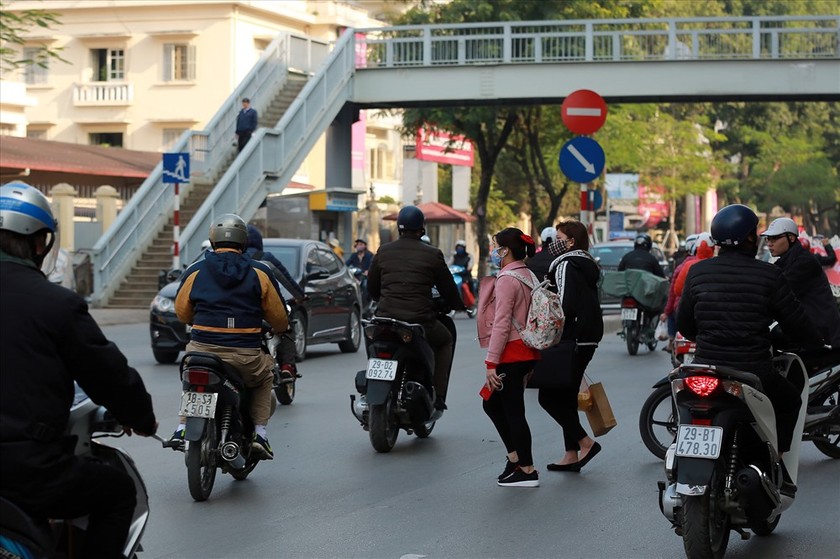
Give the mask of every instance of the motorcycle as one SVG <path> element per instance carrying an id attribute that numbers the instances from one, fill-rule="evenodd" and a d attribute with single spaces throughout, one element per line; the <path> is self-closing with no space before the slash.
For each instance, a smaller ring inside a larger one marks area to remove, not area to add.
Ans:
<path id="1" fill-rule="evenodd" d="M 367 368 L 357 372 L 354 384 L 359 395 L 350 394 L 351 411 L 369 436 L 373 448 L 380 453 L 388 453 L 395 445 L 400 429 L 421 438 L 428 438 L 443 412 L 433 407 L 436 395 L 434 385 L 434 352 L 425 337 L 424 329 L 421 325 L 384 317 L 374 317 L 368 321 L 364 321 L 368 363 Z M 454 323 L 442 299 L 438 298 L 438 320 L 449 329 L 453 340 L 453 355 L 457 336 Z"/>
<path id="2" fill-rule="evenodd" d="M 840 410 L 840 356 L 830 350 L 815 350 L 794 352 L 801 357 L 808 374 L 808 386 L 807 413 L 804 426 L 803 439 L 813 441 L 816 447 L 824 454 L 832 458 L 840 458 L 840 418 L 835 417 L 833 421 L 825 422 L 825 415 L 833 410 Z M 671 395 L 671 386 L 667 376 L 658 381 L 653 387 L 653 391 L 643 404 L 639 418 L 639 430 L 643 442 L 650 452 L 661 459 L 665 459 L 667 450 L 674 441 L 677 433 L 678 426 L 675 407 Z M 682 337 L 678 334 L 677 338 L 682 338 L 685 364 L 692 363 L 696 344 Z"/>
<path id="3" fill-rule="evenodd" d="M 211 352 L 187 352 L 182 360 L 180 371 L 184 389 L 181 400 L 180 415 L 186 417 L 185 444 L 175 449 L 184 451 L 189 491 L 195 501 L 206 501 L 212 492 L 217 470 L 230 474 L 235 480 L 245 480 L 261 459 L 252 454 L 251 442 L 255 429 L 248 413 L 250 395 L 239 372 Z"/>
<path id="4" fill-rule="evenodd" d="M 475 293 L 476 289 L 472 282 L 464 282 L 463 275 L 465 267 L 457 265 L 449 265 L 448 268 L 453 277 L 457 289 L 466 308 L 466 313 L 469 318 L 474 318 L 477 314 L 477 306 Z"/>
<path id="5" fill-rule="evenodd" d="M 98 439 L 106 437 L 118 438 L 123 435 L 123 428 L 105 408 L 94 403 L 77 385 L 73 404 L 70 411 L 67 435 L 75 435 L 77 439 L 74 452 L 77 457 L 107 464 L 128 474 L 135 486 L 137 502 L 122 553 L 127 558 L 137 558 L 137 552 L 142 551 L 141 538 L 149 519 L 149 500 L 144 482 L 132 458 L 124 450 L 101 443 Z M 78 557 L 83 543 L 87 526 L 87 517 L 71 519 L 34 519 L 8 499 L 0 497 L 0 557 Z"/>
<path id="6" fill-rule="evenodd" d="M 743 539 L 749 539 L 748 529 L 758 536 L 768 535 L 777 527 L 782 513 L 794 502 L 801 444 L 809 391 L 806 367 L 796 354 L 778 353 L 774 359 L 775 370 L 801 389 L 801 405 L 790 448 L 781 459 L 777 446 L 776 425 L 772 403 L 762 391 L 762 383 L 756 375 L 728 367 L 698 364 L 682 365 L 668 376 L 678 413 L 678 427 L 675 441 L 668 449 L 665 460 L 666 481 L 658 481 L 660 510 L 683 541 L 688 558 L 721 558 L 725 554 L 731 531 L 737 531 Z M 835 410 L 826 414 L 822 421 L 837 421 Z"/>
<path id="7" fill-rule="evenodd" d="M 276 399 L 282 405 L 290 405 L 294 400 L 296 393 L 296 380 L 302 376 L 295 371 L 289 374 L 281 369 L 283 364 L 280 354 L 280 348 L 283 336 L 289 337 L 289 343 L 294 344 L 294 336 L 301 335 L 296 319 L 292 317 L 299 316 L 292 313 L 290 305 L 286 304 L 287 315 L 290 319 L 290 331 L 282 334 L 275 334 L 267 323 L 263 322 L 263 335 L 261 345 L 262 350 L 274 359 L 275 365 L 272 372 L 273 376 L 273 388 Z"/>
<path id="8" fill-rule="evenodd" d="M 646 345 L 650 351 L 655 351 L 658 341 L 654 333 L 659 320 L 659 314 L 643 307 L 637 300 L 631 297 L 623 297 L 621 303 L 621 312 L 622 328 L 617 334 L 625 340 L 629 355 L 637 355 L 640 343 Z"/>
<path id="9" fill-rule="evenodd" d="M 672 343 L 671 358 L 672 366 L 675 368 L 682 364 L 689 364 L 693 363 L 695 351 L 696 351 L 696 342 L 686 339 L 681 333 L 677 332 Z"/>
<path id="10" fill-rule="evenodd" d="M 376 302 L 372 299 L 368 293 L 367 284 L 367 276 L 362 269 L 355 266 L 350 266 L 349 270 L 359 284 L 360 290 L 362 297 L 362 318 L 365 319 L 372 317 L 375 313 L 376 309 Z"/>

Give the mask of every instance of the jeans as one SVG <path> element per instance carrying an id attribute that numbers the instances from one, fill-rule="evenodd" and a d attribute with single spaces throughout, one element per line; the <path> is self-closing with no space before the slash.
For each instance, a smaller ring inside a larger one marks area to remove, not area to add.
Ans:
<path id="1" fill-rule="evenodd" d="M 483 401 L 483 408 L 486 414 L 492 421 L 503 442 L 508 453 L 516 452 L 518 456 L 518 462 L 520 466 L 529 466 L 533 465 L 531 432 L 525 415 L 524 392 L 524 377 L 533 370 L 535 361 L 522 361 L 511 363 L 502 363 L 497 366 L 497 374 L 505 376 L 503 380 L 503 389 L 494 391 L 488 400 Z"/>

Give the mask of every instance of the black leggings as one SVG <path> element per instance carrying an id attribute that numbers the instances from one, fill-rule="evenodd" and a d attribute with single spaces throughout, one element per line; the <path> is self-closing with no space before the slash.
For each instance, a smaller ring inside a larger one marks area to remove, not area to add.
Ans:
<path id="1" fill-rule="evenodd" d="M 524 393 L 524 377 L 533 370 L 535 361 L 523 361 L 512 363 L 503 363 L 498 365 L 496 374 L 504 374 L 503 389 L 494 391 L 489 399 L 483 402 L 483 409 L 496 428 L 508 453 L 516 452 L 518 456 L 518 463 L 522 466 L 533 466 L 531 432 L 525 416 Z"/>
<path id="2" fill-rule="evenodd" d="M 597 346 L 576 346 L 574 362 L 568 384 L 559 388 L 543 388 L 539 390 L 538 401 L 540 406 L 562 427 L 565 447 L 567 451 L 580 451 L 579 441 L 588 435 L 580 423 L 577 398 L 581 381 L 586 368 L 594 353 Z"/>

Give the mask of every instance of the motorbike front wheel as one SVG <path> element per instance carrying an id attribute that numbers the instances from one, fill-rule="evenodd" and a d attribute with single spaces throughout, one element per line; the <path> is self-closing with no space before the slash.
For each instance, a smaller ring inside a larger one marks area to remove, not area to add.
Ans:
<path id="1" fill-rule="evenodd" d="M 389 453 L 395 444 L 398 435 L 399 427 L 391 410 L 392 400 L 392 396 L 389 396 L 385 404 L 371 405 L 369 412 L 369 434 L 371 443 L 373 447 L 378 453 Z"/>
<path id="2" fill-rule="evenodd" d="M 727 548 L 730 534 L 730 519 L 727 513 L 722 508 L 724 477 L 719 470 L 721 466 L 717 466 L 705 494 L 698 496 L 682 496 L 682 518 L 683 542 L 687 559 L 722 559 Z"/>
<path id="3" fill-rule="evenodd" d="M 675 439 L 678 426 L 671 396 L 671 386 L 667 384 L 656 389 L 646 400 L 642 407 L 639 419 L 639 428 L 641 437 L 648 450 L 660 459 L 664 459 L 668 449 Z"/>
<path id="4" fill-rule="evenodd" d="M 187 467 L 189 492 L 195 501 L 204 501 L 208 499 L 212 491 L 216 475 L 218 438 L 215 420 L 209 418 L 202 438 L 198 441 L 188 441 L 185 458 Z"/>

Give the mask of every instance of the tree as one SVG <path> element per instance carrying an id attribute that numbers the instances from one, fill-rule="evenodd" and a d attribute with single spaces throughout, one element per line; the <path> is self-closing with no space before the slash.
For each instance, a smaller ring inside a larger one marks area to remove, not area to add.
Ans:
<path id="1" fill-rule="evenodd" d="M 53 25 L 59 25 L 58 14 L 42 10 L 24 10 L 17 12 L 9 10 L 7 4 L 0 0 L 0 72 L 4 73 L 25 65 L 34 64 L 46 68 L 51 60 L 59 60 L 67 63 L 60 55 L 61 48 L 54 49 L 44 44 L 39 45 L 33 58 L 22 58 L 21 50 L 26 43 L 25 36 L 28 31 L 35 27 L 46 29 L 51 29 Z"/>

